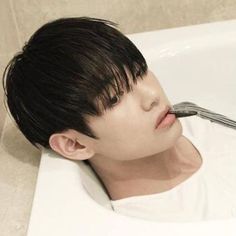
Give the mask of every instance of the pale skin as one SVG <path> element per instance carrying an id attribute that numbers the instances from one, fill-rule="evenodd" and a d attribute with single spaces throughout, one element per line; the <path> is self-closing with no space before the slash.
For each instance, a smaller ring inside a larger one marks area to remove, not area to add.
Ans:
<path id="1" fill-rule="evenodd" d="M 133 85 L 133 91 L 124 94 L 118 102 L 111 110 L 107 110 L 103 116 L 99 117 L 88 117 L 89 125 L 95 133 L 101 139 L 97 140 L 93 139 L 75 130 L 69 130 L 51 135 L 49 142 L 52 149 L 66 158 L 73 160 L 82 160 L 89 159 L 91 165 L 102 181 L 112 201 L 132 196 L 145 195 L 163 192 L 173 188 L 188 178 L 198 170 L 203 162 L 199 152 L 187 138 L 182 135 L 182 126 L 178 119 L 170 126 L 159 130 L 155 129 L 156 122 L 157 118 L 166 106 L 171 106 L 156 76 L 152 71 L 148 70 L 148 74 L 144 76 L 143 80 L 138 80 L 138 83 Z"/>

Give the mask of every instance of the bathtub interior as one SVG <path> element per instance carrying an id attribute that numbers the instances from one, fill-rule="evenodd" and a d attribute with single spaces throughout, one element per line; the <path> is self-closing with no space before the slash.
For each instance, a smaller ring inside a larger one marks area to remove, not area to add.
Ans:
<path id="1" fill-rule="evenodd" d="M 91 166 L 86 164 L 82 161 L 78 161 L 77 163 L 80 170 L 80 175 L 82 186 L 83 184 L 84 189 L 91 198 L 99 204 L 105 208 L 110 209 L 108 210 L 113 210 L 110 200 L 102 183 L 94 171 L 91 167 Z M 57 155 L 55 152 L 51 155 Z"/>
<path id="2" fill-rule="evenodd" d="M 28 231 L 28 236 L 47 235 L 116 235 L 129 234 L 134 235 L 156 235 L 160 233 L 167 235 L 207 235 L 214 232 L 215 235 L 236 235 L 236 219 L 207 222 L 183 223 L 168 223 L 153 222 L 117 214 L 113 211 L 107 194 L 102 184 L 90 166 L 80 161 L 71 161 L 66 159 L 49 149 L 44 149 L 42 153 L 35 193 Z M 183 101 L 189 101 L 236 119 L 236 96 L 235 92 L 236 84 L 236 29 L 236 20 L 227 21 L 156 31 L 139 33 L 128 36 L 142 52 L 147 61 L 149 67 L 158 78 L 172 104 Z"/>

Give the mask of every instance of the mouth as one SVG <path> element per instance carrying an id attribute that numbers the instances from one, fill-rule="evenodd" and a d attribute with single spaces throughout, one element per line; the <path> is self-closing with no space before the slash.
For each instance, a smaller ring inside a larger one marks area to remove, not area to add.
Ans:
<path id="1" fill-rule="evenodd" d="M 156 121 L 156 124 L 155 129 L 158 128 L 159 124 L 164 120 L 168 113 L 171 107 L 170 106 L 166 106 L 166 107 L 161 113 L 158 117 Z"/>

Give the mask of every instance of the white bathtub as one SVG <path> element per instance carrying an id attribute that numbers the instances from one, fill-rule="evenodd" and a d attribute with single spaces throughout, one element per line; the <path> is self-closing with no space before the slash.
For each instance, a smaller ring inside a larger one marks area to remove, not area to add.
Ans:
<path id="1" fill-rule="evenodd" d="M 159 223 L 121 215 L 111 210 L 108 198 L 93 172 L 84 163 L 70 161 L 59 156 L 55 152 L 45 149 L 42 154 L 32 211 L 28 229 L 28 236 L 81 236 L 110 235 L 114 236 L 129 235 L 141 236 L 146 235 L 180 236 L 209 235 L 236 235 L 236 219 L 187 223 Z M 236 20 L 228 21 L 179 28 L 128 35 L 141 51 L 146 58 L 150 69 L 156 74 L 164 88 L 171 102 L 191 101 L 208 108 L 236 119 Z"/>

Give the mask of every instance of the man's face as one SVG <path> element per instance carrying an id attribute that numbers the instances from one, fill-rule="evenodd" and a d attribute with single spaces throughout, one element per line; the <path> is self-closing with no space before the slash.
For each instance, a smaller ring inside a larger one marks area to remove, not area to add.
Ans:
<path id="1" fill-rule="evenodd" d="M 155 129 L 157 119 L 166 107 L 171 105 L 166 96 L 159 82 L 153 73 L 149 69 L 148 72 L 143 78 L 138 80 L 137 83 L 132 86 L 133 90 L 128 93 L 124 93 L 119 102 L 110 110 L 106 110 L 103 116 L 99 117 L 90 117 L 88 120 L 91 128 L 100 139 L 93 141 L 93 146 L 96 153 L 110 159 L 123 161 L 124 160 L 132 160 L 156 154 L 164 151 L 173 146 L 182 133 L 182 126 L 178 119 L 170 126 L 162 129 Z"/>

